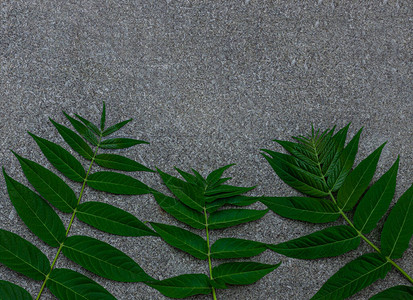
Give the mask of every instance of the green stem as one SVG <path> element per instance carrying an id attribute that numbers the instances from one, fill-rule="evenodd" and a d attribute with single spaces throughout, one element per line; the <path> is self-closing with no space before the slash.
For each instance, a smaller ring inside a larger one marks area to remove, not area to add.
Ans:
<path id="1" fill-rule="evenodd" d="M 206 232 L 206 238 L 208 251 L 207 253 L 209 269 L 210 279 L 213 280 L 212 271 L 212 266 L 210 254 L 210 244 L 208 226 L 208 219 L 207 214 L 206 207 L 204 207 L 205 224 Z M 214 300 L 217 300 L 215 289 L 216 288 L 212 287 L 212 291 L 213 297 Z"/>
<path id="2" fill-rule="evenodd" d="M 69 223 L 66 232 L 64 240 L 60 245 L 58 250 L 55 256 L 53 261 L 49 272 L 46 276 L 44 280 L 40 290 L 35 300 L 39 300 L 44 289 L 46 285 L 46 283 L 56 263 L 60 253 L 63 247 L 64 243 L 68 236 L 69 231 L 72 225 L 77 211 L 77 207 L 79 204 L 83 195 L 84 190 L 86 185 L 87 179 L 90 172 L 99 148 L 102 135 L 100 135 L 98 144 L 95 151 L 85 177 L 83 181 L 82 187 L 80 192 L 76 206 L 73 212 Z"/>

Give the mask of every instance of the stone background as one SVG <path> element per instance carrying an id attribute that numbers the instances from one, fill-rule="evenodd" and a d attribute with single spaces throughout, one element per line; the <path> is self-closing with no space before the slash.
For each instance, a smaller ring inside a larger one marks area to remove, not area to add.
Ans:
<path id="1" fill-rule="evenodd" d="M 388 141 L 379 162 L 377 174 L 383 174 L 400 154 L 401 161 L 395 200 L 410 186 L 413 167 L 412 148 L 413 103 L 412 92 L 413 43 L 412 39 L 413 1 L 169 1 L 34 1 L 3 0 L 0 4 L 0 160 L 9 175 L 22 182 L 27 182 L 16 159 L 9 150 L 51 167 L 27 132 L 27 130 L 60 144 L 62 140 L 47 118 L 69 125 L 61 112 L 76 113 L 98 122 L 103 99 L 107 105 L 107 124 L 130 118 L 135 118 L 119 135 L 147 140 L 152 144 L 119 151 L 129 157 L 171 173 L 174 165 L 186 171 L 194 168 L 205 174 L 225 164 L 236 163 L 227 173 L 233 177 L 232 184 L 257 187 L 250 195 L 298 195 L 277 177 L 260 153 L 261 148 L 281 150 L 272 139 L 289 140 L 291 136 L 308 133 L 312 124 L 323 129 L 352 122 L 349 137 L 364 125 L 357 159 L 357 163 L 382 143 Z M 255 284 L 218 291 L 218 299 L 308 299 L 343 265 L 371 249 L 363 242 L 358 249 L 340 257 L 310 261 L 292 259 L 267 251 L 252 260 L 267 263 L 284 262 L 280 267 Z M 182 274 L 207 272 L 207 265 L 155 238 L 135 238 L 111 236 L 76 222 L 70 234 L 84 234 L 100 238 L 125 252 L 155 278 L 165 278 Z M 270 243 L 286 241 L 325 227 L 285 219 L 270 212 L 259 221 L 220 231 L 211 237 L 242 237 Z M 83 199 L 104 201 L 129 211 L 142 220 L 179 224 L 159 209 L 150 196 L 115 196 L 88 190 Z M 119 299 L 165 299 L 158 291 L 141 284 L 117 283 L 97 277 L 60 256 L 57 266 L 73 268 L 93 278 Z M 15 232 L 35 244 L 52 260 L 56 251 L 34 237 L 19 218 L 12 206 L 1 177 L 0 192 L 0 228 Z M 409 283 L 398 273 L 392 270 L 385 280 L 380 280 L 350 299 L 365 299 L 392 285 Z M 27 289 L 35 297 L 41 285 L 0 265 L 0 279 L 7 279 Z M 153 188 L 165 190 L 156 174 L 135 174 L 138 178 Z M 412 244 L 399 263 L 409 274 L 413 274 L 413 248 Z M 379 242 L 379 230 L 370 234 L 372 240 Z M 54 299 L 47 290 L 42 299 Z M 190 299 L 211 299 L 209 295 Z M 72 183 L 76 192 L 81 188 Z"/>

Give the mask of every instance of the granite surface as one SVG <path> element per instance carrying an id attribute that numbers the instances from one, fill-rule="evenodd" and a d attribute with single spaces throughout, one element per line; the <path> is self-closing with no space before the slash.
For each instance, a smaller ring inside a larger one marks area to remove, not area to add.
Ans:
<path id="1" fill-rule="evenodd" d="M 247 186 L 258 185 L 251 195 L 299 195 L 277 177 L 260 153 L 261 147 L 281 151 L 272 139 L 289 140 L 291 136 L 308 133 L 312 124 L 322 129 L 351 123 L 350 136 L 363 127 L 357 163 L 384 142 L 388 141 L 379 162 L 376 179 L 388 169 L 400 154 L 400 165 L 395 200 L 411 185 L 413 169 L 412 140 L 413 110 L 413 39 L 413 1 L 172 1 L 78 1 L 26 1 L 4 0 L 0 2 L 0 163 L 13 178 L 27 184 L 17 160 L 9 150 L 51 167 L 27 131 L 59 143 L 63 141 L 47 118 L 69 125 L 61 111 L 98 121 L 103 100 L 107 103 L 108 125 L 129 118 L 135 119 L 118 135 L 146 140 L 151 143 L 118 152 L 145 164 L 172 173 L 174 165 L 184 170 L 197 169 L 204 175 L 225 164 L 236 163 L 227 173 L 233 177 L 231 183 Z M 218 299 L 308 299 L 340 268 L 361 254 L 372 251 L 365 242 L 358 249 L 339 257 L 307 261 L 289 258 L 267 251 L 252 260 L 264 263 L 284 262 L 280 267 L 255 284 L 218 291 Z M 83 234 L 101 239 L 122 250 L 142 266 L 148 274 L 160 279 L 187 273 L 207 273 L 207 264 L 168 246 L 159 239 L 148 237 L 136 238 L 111 236 L 75 221 L 70 234 Z M 259 221 L 220 231 L 212 237 L 241 237 L 269 243 L 282 242 L 327 227 L 284 219 L 270 212 Z M 151 196 L 116 196 L 87 190 L 83 199 L 106 202 L 131 212 L 141 220 L 179 224 L 159 209 Z M 93 278 L 119 299 L 166 299 L 159 292 L 143 284 L 119 283 L 99 278 L 60 255 L 56 266 L 71 268 Z M 10 202 L 1 174 L 0 187 L 0 228 L 17 233 L 36 245 L 52 260 L 56 252 L 33 235 L 19 218 Z M 394 269 L 386 276 L 350 299 L 365 299 L 393 285 L 409 283 Z M 25 287 L 35 298 L 41 285 L 0 265 L 0 277 Z M 136 177 L 155 189 L 165 190 L 156 174 L 136 174 Z M 413 274 L 413 248 L 412 243 L 399 263 L 409 274 Z M 369 235 L 374 242 L 380 242 L 379 229 Z M 54 299 L 47 290 L 41 299 Z M 197 296 L 189 299 L 210 299 L 210 296 Z M 66 225 L 70 218 L 63 214 L 62 218 Z M 76 193 L 81 188 L 71 182 Z M 253 208 L 264 208 L 259 203 Z"/>

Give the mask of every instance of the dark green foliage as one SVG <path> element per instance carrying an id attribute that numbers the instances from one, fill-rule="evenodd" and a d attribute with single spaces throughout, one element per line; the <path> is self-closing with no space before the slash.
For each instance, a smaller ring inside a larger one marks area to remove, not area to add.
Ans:
<path id="1" fill-rule="evenodd" d="M 141 267 L 125 254 L 108 244 L 86 236 L 67 236 L 76 216 L 80 220 L 103 231 L 113 234 L 131 236 L 157 236 L 158 234 L 127 212 L 108 204 L 97 202 L 87 202 L 80 204 L 86 183 L 95 189 L 118 194 L 137 195 L 151 192 L 149 187 L 133 177 L 114 172 L 92 172 L 93 164 L 98 162 L 100 166 L 125 171 L 153 171 L 128 158 L 113 154 L 97 154 L 101 148 L 115 149 L 128 147 L 146 142 L 126 138 L 102 139 L 118 130 L 130 120 L 105 129 L 105 106 L 103 107 L 100 129 L 91 122 L 77 115 L 79 121 L 64 113 L 76 132 L 52 120 L 51 121 L 68 145 L 81 156 L 89 161 L 87 172 L 80 161 L 59 145 L 30 133 L 44 155 L 57 170 L 69 179 L 82 184 L 81 194 L 76 195 L 68 184 L 53 172 L 36 163 L 13 152 L 17 158 L 28 181 L 37 192 L 14 180 L 2 169 L 10 199 L 19 216 L 27 226 L 37 237 L 50 246 L 58 248 L 52 264 L 37 247 L 13 233 L 0 229 L 0 263 L 34 280 L 44 281 L 37 298 L 39 299 L 45 286 L 59 299 L 115 299 L 112 295 L 94 281 L 72 270 L 54 268 L 60 252 L 88 270 L 102 276 L 113 280 L 133 282 L 153 280 Z M 0 299 L 32 299 L 24 289 L 6 281 L 0 281 Z M 53 206 L 63 213 L 71 214 L 70 222 L 65 226 L 60 217 L 51 206 Z"/>
<path id="2" fill-rule="evenodd" d="M 244 285 L 253 283 L 277 268 L 280 264 L 270 265 L 251 262 L 236 262 L 226 263 L 213 267 L 211 259 L 244 258 L 257 255 L 266 250 L 266 244 L 247 240 L 231 238 L 223 238 L 218 240 L 210 247 L 210 238 L 211 230 L 225 228 L 257 220 L 266 214 L 268 210 L 238 209 L 239 208 L 220 209 L 227 205 L 244 206 L 257 202 L 259 198 L 243 196 L 242 194 L 253 189 L 253 187 L 239 187 L 222 184 L 230 178 L 221 179 L 223 172 L 232 165 L 228 165 L 214 171 L 205 179 L 197 171 L 193 170 L 193 174 L 177 169 L 184 180 L 178 178 L 158 170 L 163 181 L 175 197 L 170 197 L 158 192 L 153 192 L 155 199 L 162 208 L 178 220 L 196 229 L 205 229 L 205 238 L 185 229 L 165 224 L 151 223 L 152 226 L 162 239 L 172 246 L 202 260 L 208 260 L 210 273 L 209 277 L 203 274 L 188 274 L 158 281 L 152 281 L 147 284 L 156 289 L 164 295 L 173 298 L 183 298 L 198 294 L 213 294 L 213 298 L 216 299 L 216 289 L 226 289 L 228 284 Z"/>
<path id="3" fill-rule="evenodd" d="M 407 248 L 413 233 L 413 184 L 401 197 L 391 211 L 384 225 L 381 236 L 381 247 L 377 246 L 365 235 L 375 228 L 388 209 L 395 192 L 396 180 L 399 158 L 393 165 L 380 179 L 369 188 L 370 183 L 374 175 L 384 144 L 379 147 L 352 169 L 358 148 L 361 130 L 345 146 L 345 142 L 349 125 L 334 133 L 335 128 L 322 132 L 313 130 L 309 136 L 293 137 L 297 142 L 274 140 L 289 153 L 285 154 L 265 149 L 263 154 L 279 177 L 287 184 L 309 197 L 263 197 L 260 201 L 277 214 L 292 219 L 314 223 L 324 223 L 334 221 L 341 216 L 347 221 L 348 226 L 333 226 L 296 239 L 273 245 L 267 245 L 271 250 L 291 257 L 303 259 L 313 259 L 340 255 L 357 248 L 361 240 L 365 241 L 377 252 L 364 255 L 349 263 L 342 268 L 326 282 L 313 299 L 343 299 L 351 296 L 386 275 L 393 266 L 397 269 L 413 284 L 413 279 L 392 260 L 401 257 Z M 383 295 L 389 295 L 392 291 L 399 293 L 407 293 L 402 289 L 395 289 Z M 345 213 L 355 209 L 353 220 Z"/>

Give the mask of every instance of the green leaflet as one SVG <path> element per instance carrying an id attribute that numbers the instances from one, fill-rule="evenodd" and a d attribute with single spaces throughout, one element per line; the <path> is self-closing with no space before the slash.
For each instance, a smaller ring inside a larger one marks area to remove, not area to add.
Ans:
<path id="1" fill-rule="evenodd" d="M 132 172 L 135 171 L 139 171 L 154 172 L 154 171 L 137 162 L 133 160 L 119 155 L 111 154 L 100 154 L 95 157 L 95 162 L 99 165 L 106 168 L 112 169 Z"/>
<path id="2" fill-rule="evenodd" d="M 229 238 L 221 238 L 216 241 L 211 247 L 211 257 L 216 259 L 239 258 L 243 258 L 255 256 L 263 252 L 267 249 L 266 244 L 259 242 L 241 239 Z"/>
<path id="3" fill-rule="evenodd" d="M 139 282 L 151 280 L 153 279 L 143 271 L 141 267 L 128 256 L 122 252 L 108 244 L 93 238 L 84 236 L 72 236 L 67 238 L 62 249 L 64 255 L 88 270 L 102 277 L 117 281 L 128 282 Z"/>
<path id="4" fill-rule="evenodd" d="M 71 117 L 67 114 L 64 111 L 63 113 L 65 116 L 70 122 L 77 132 L 93 145 L 96 146 L 100 143 L 99 142 L 98 140 L 91 130 L 83 124 L 77 120 Z"/>
<path id="5" fill-rule="evenodd" d="M 409 300 L 413 299 L 413 287 L 409 286 L 401 285 L 397 286 L 395 286 L 391 288 L 387 289 L 369 299 L 372 300 L 395 300 L 393 299 L 402 300 Z"/>
<path id="6" fill-rule="evenodd" d="M 81 204 L 77 208 L 77 213 L 76 215 L 79 220 L 105 232 L 123 236 L 158 236 L 155 232 L 145 225 L 133 215 L 123 210 L 108 204 L 97 202 L 93 202 L 89 201 Z"/>
<path id="7" fill-rule="evenodd" d="M 339 218 L 340 214 L 331 201 L 325 199 L 301 197 L 263 197 L 258 200 L 261 202 L 274 212 L 284 217 L 297 220 L 315 223 L 325 223 L 334 221 Z"/>
<path id="8" fill-rule="evenodd" d="M 230 263 L 225 263 L 213 268 L 212 271 L 212 275 L 214 280 L 218 285 L 223 287 L 225 283 L 226 284 L 242 285 L 246 285 L 254 283 L 263 277 L 277 268 L 280 264 L 273 265 L 257 263 L 253 262 L 232 262 Z"/>
<path id="9" fill-rule="evenodd" d="M 215 201 L 211 202 L 205 204 L 207 212 L 209 213 L 213 213 L 214 212 L 225 205 L 243 206 L 247 206 L 252 204 L 258 201 L 262 197 L 251 197 L 239 195 L 235 196 L 233 196 L 226 198 L 217 198 Z"/>
<path id="10" fill-rule="evenodd" d="M 98 136 L 102 135 L 101 134 L 101 132 L 99 128 L 91 122 L 82 117 L 77 114 L 74 115 L 82 122 Z"/>
<path id="11" fill-rule="evenodd" d="M 268 248 L 278 253 L 291 257 L 303 259 L 313 259 L 336 256 L 340 255 L 357 248 L 360 243 L 360 238 L 355 230 L 349 226 L 340 225 L 324 229 L 305 236 L 282 243 L 274 245 L 268 245 Z"/>
<path id="12" fill-rule="evenodd" d="M 86 173 L 81 163 L 66 150 L 62 147 L 45 139 L 38 137 L 33 134 L 29 133 L 38 145 L 45 156 L 50 162 L 54 167 L 67 177 L 72 180 L 79 182 L 83 182 L 84 178 L 86 177 Z"/>
<path id="13" fill-rule="evenodd" d="M 216 170 L 215 170 L 208 175 L 206 179 L 206 182 L 209 186 L 214 187 L 214 186 L 219 180 L 222 176 L 225 171 L 232 166 L 236 165 L 234 164 L 231 164 L 224 166 Z"/>
<path id="14" fill-rule="evenodd" d="M 202 274 L 186 274 L 162 280 L 146 282 L 144 283 L 157 290 L 165 296 L 172 298 L 184 298 L 200 294 L 209 294 L 212 292 L 210 284 L 210 279 L 206 275 Z"/>
<path id="15" fill-rule="evenodd" d="M 128 119 L 128 120 L 123 121 L 116 124 L 110 127 L 103 131 L 102 136 L 105 137 L 117 131 L 123 127 L 124 126 L 131 121 L 132 121 L 132 119 Z"/>
<path id="16" fill-rule="evenodd" d="M 169 225 L 151 222 L 151 225 L 160 236 L 164 240 L 169 244 L 174 247 L 186 252 L 199 259 L 203 260 L 207 259 L 207 255 L 208 251 L 207 242 L 201 237 L 187 230 L 182 229 L 178 227 Z"/>
<path id="17" fill-rule="evenodd" d="M 103 107 L 101 117 L 100 125 L 101 131 L 103 131 L 105 127 L 106 117 L 106 105 L 104 101 L 103 102 Z"/>
<path id="18" fill-rule="evenodd" d="M 13 152 L 18 159 L 25 175 L 28 180 L 44 199 L 63 212 L 68 213 L 72 213 L 77 203 L 77 199 L 72 189 L 59 177 L 49 170 L 38 164 L 22 157 Z"/>
<path id="19" fill-rule="evenodd" d="M 186 206 L 174 198 L 165 195 L 156 191 L 152 193 L 154 194 L 155 199 L 162 209 L 169 213 L 178 220 L 196 229 L 205 229 L 205 219 L 203 215 L 198 212 L 191 209 Z"/>
<path id="20" fill-rule="evenodd" d="M 35 280 L 43 280 L 50 269 L 50 263 L 48 259 L 39 249 L 29 242 L 17 235 L 13 233 L 0 229 L 0 262 L 11 269 L 29 277 Z"/>
<path id="21" fill-rule="evenodd" d="M 225 228 L 257 220 L 264 216 L 269 210 L 259 210 L 237 209 L 227 209 L 216 212 L 212 213 L 211 214 L 208 220 L 210 230 L 211 229 L 216 229 Z"/>
<path id="22" fill-rule="evenodd" d="M 93 152 L 92 150 L 86 142 L 78 135 L 70 129 L 50 119 L 50 120 L 54 126 L 55 126 L 59 133 L 70 147 L 86 159 L 91 160 L 93 156 Z"/>
<path id="23" fill-rule="evenodd" d="M 103 191 L 115 194 L 132 195 L 149 194 L 149 188 L 144 184 L 138 180 L 130 176 L 114 172 L 101 171 L 103 172 L 97 172 L 89 175 L 87 182 L 88 186 L 97 190 Z"/>
<path id="24" fill-rule="evenodd" d="M 353 218 L 355 227 L 363 233 L 368 233 L 373 229 L 374 229 L 377 223 L 387 210 L 393 197 L 395 192 L 397 171 L 398 170 L 399 158 L 398 158 L 391 168 L 370 188 L 361 200 L 356 210 Z"/>
<path id="25" fill-rule="evenodd" d="M 24 289 L 19 286 L 7 281 L 0 280 L 0 291 L 1 299 L 4 300 L 17 300 L 15 299 L 24 300 L 31 300 L 33 299 L 29 293 Z"/>
<path id="26" fill-rule="evenodd" d="M 66 300 L 117 300 L 108 291 L 94 281 L 83 275 L 74 271 L 67 269 L 54 269 L 51 273 L 46 285 L 51 292 L 59 299 Z"/>
<path id="27" fill-rule="evenodd" d="M 3 173 L 5 178 L 10 199 L 12 202 L 19 216 L 31 231 L 47 244 L 53 247 L 58 247 L 65 238 L 65 229 L 63 224 L 58 215 L 54 211 L 42 198 L 25 186 L 8 176 L 3 167 Z"/>
<path id="28" fill-rule="evenodd" d="M 382 254 L 394 259 L 402 257 L 404 251 L 408 248 L 409 242 L 413 234 L 413 184 L 400 198 L 391 211 L 383 227 L 381 238 L 381 244 Z"/>
<path id="29" fill-rule="evenodd" d="M 342 186 L 338 192 L 337 199 L 337 205 L 345 211 L 351 210 L 355 205 L 361 196 L 367 188 L 375 172 L 378 161 L 382 150 L 385 144 L 383 144 L 378 148 L 358 165 L 345 179 Z"/>
<path id="30" fill-rule="evenodd" d="M 364 288 L 368 286 L 380 278 L 384 278 L 391 268 L 391 265 L 383 258 L 379 254 L 373 253 L 368 253 L 352 261 L 343 267 L 326 282 L 322 287 L 311 299 L 344 299 L 353 295 Z"/>
<path id="31" fill-rule="evenodd" d="M 103 149 L 119 149 L 128 148 L 138 144 L 150 144 L 147 142 L 142 140 L 138 140 L 129 138 L 112 138 L 114 139 L 109 139 L 101 141 L 100 146 Z"/>

